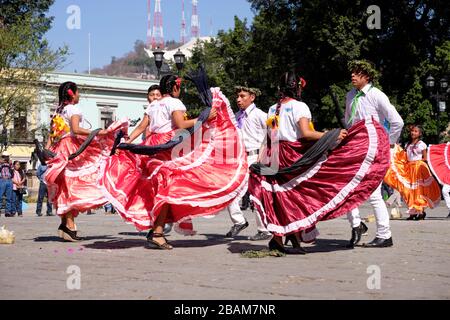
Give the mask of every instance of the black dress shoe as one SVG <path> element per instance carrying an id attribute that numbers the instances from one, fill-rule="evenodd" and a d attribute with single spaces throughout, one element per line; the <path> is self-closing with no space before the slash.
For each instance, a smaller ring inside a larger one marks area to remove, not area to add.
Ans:
<path id="1" fill-rule="evenodd" d="M 391 237 L 387 239 L 383 239 L 376 237 L 374 240 L 366 244 L 364 244 L 364 247 L 389 247 L 393 246 L 393 244 L 392 237 Z"/>
<path id="2" fill-rule="evenodd" d="M 349 242 L 346 246 L 348 248 L 354 248 L 354 246 L 360 242 L 362 234 L 366 233 L 368 230 L 368 228 L 362 221 L 358 227 L 356 227 L 352 228 L 352 234 L 351 238 Z"/>
<path id="3" fill-rule="evenodd" d="M 230 230 L 226 235 L 227 238 L 232 238 L 236 236 L 243 230 L 248 227 L 249 223 L 246 220 L 244 224 L 234 225 L 232 226 Z"/>
<path id="4" fill-rule="evenodd" d="M 407 220 L 416 220 L 417 215 L 411 215 L 407 218 L 405 219 Z"/>

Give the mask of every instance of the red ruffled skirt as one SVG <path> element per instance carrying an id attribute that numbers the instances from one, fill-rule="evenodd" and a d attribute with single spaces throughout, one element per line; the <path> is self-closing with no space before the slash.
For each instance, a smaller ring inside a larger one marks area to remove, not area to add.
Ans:
<path id="1" fill-rule="evenodd" d="M 67 135 L 56 144 L 49 149 L 57 154 L 55 157 L 47 161 L 48 168 L 44 176 L 44 180 L 47 185 L 49 194 L 49 198 L 56 208 L 58 215 L 64 215 L 70 212 L 75 216 L 82 212 L 99 207 L 108 201 L 101 192 L 97 184 L 100 169 L 102 162 L 109 157 L 114 141 L 114 133 L 119 130 L 127 130 L 128 121 L 117 121 L 108 128 L 109 134 L 101 137 L 97 136 L 79 156 L 72 160 L 68 160 L 69 156 L 77 151 L 87 137 Z"/>
<path id="2" fill-rule="evenodd" d="M 391 158 L 390 167 L 384 179 L 384 182 L 398 191 L 407 204 L 408 208 L 408 213 L 412 215 L 419 214 L 427 207 L 433 208 L 440 203 L 441 196 L 440 187 L 432 175 L 427 164 L 423 161 L 408 161 L 406 151 L 397 145 L 395 148 Z"/>
<path id="3" fill-rule="evenodd" d="M 175 231 L 186 234 L 193 234 L 190 218 L 215 214 L 226 207 L 238 196 L 244 194 L 248 177 L 248 170 L 245 151 L 240 134 L 235 125 L 235 119 L 227 98 L 217 89 L 213 89 L 213 108 L 217 108 L 217 117 L 180 144 L 154 156 L 136 155 L 126 150 L 109 158 L 105 163 L 99 183 L 104 194 L 117 210 L 126 222 L 134 224 L 138 230 L 146 230 L 152 227 L 164 205 L 169 205 L 169 210 L 165 223 L 176 223 Z M 173 132 L 162 134 L 154 134 L 148 137 L 145 144 L 152 145 L 165 143 L 175 134 Z"/>
<path id="4" fill-rule="evenodd" d="M 363 203 L 381 183 L 389 164 L 389 142 L 387 134 L 381 125 L 372 119 L 368 119 L 359 122 L 349 129 L 348 135 L 339 146 L 327 154 L 325 154 L 312 165 L 293 173 L 274 176 L 265 176 L 250 172 L 249 189 L 251 196 L 264 224 L 269 231 L 279 236 L 301 231 L 303 236 L 310 237 L 303 241 L 310 241 L 318 234 L 314 232 L 315 226 L 319 221 L 337 218 Z M 279 146 L 279 168 L 288 167 L 301 158 L 307 147 L 300 142 L 294 142 L 280 141 Z"/>
<path id="5" fill-rule="evenodd" d="M 431 170 L 441 185 L 442 184 L 450 184 L 450 142 L 445 143 L 447 144 L 430 145 L 428 149 L 428 164 Z"/>

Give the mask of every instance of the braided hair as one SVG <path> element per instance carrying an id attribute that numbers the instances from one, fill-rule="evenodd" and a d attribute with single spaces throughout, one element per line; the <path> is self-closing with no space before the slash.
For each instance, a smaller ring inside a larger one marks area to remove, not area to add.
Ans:
<path id="1" fill-rule="evenodd" d="M 160 90 L 162 95 L 167 94 L 168 94 L 172 96 L 173 89 L 176 85 L 179 88 L 181 85 L 181 78 L 175 75 L 166 75 L 161 78 L 160 83 Z"/>
<path id="2" fill-rule="evenodd" d="M 54 123 L 55 119 L 56 116 L 61 114 L 65 106 L 71 103 L 72 103 L 73 100 L 77 91 L 78 91 L 77 85 L 73 82 L 68 81 L 63 83 L 59 86 L 58 92 L 59 102 L 54 114 L 51 116 L 50 127 L 50 131 L 53 132 Z M 51 138 L 53 144 L 53 138 Z"/>
<path id="3" fill-rule="evenodd" d="M 277 120 L 276 120 L 280 113 L 282 101 L 287 97 L 293 98 L 300 101 L 301 87 L 304 86 L 301 80 L 302 80 L 294 71 L 285 72 L 280 78 L 278 90 L 279 90 L 279 97 L 276 108 L 275 115 L 273 122 L 273 127 L 278 126 Z"/>
<path id="4" fill-rule="evenodd" d="M 75 95 L 75 94 L 78 90 L 77 85 L 73 82 L 68 81 L 61 84 L 58 90 L 58 94 L 59 98 L 58 107 L 56 110 L 56 114 L 60 114 L 65 106 L 71 103 Z"/>

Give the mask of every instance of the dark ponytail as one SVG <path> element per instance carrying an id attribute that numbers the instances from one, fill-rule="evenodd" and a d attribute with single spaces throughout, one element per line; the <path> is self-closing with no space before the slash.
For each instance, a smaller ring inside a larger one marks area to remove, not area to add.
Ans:
<path id="1" fill-rule="evenodd" d="M 301 79 L 295 72 L 291 71 L 285 73 L 280 77 L 279 84 L 279 90 L 280 98 L 290 97 L 291 98 L 299 100 L 301 91 L 300 89 L 301 83 Z"/>
<path id="2" fill-rule="evenodd" d="M 301 77 L 297 76 L 295 72 L 291 71 L 290 72 L 286 72 L 280 77 L 278 91 L 279 89 L 279 96 L 275 113 L 275 117 L 273 121 L 272 126 L 278 126 L 277 120 L 276 120 L 280 113 L 281 105 L 282 101 L 287 97 L 294 98 L 292 99 L 300 100 L 301 87 Z"/>
<path id="3" fill-rule="evenodd" d="M 170 94 L 172 97 L 173 88 L 176 86 L 180 87 L 181 80 L 182 79 L 175 75 L 166 75 L 161 78 L 160 83 L 160 90 L 162 95 L 166 94 Z"/>
<path id="4" fill-rule="evenodd" d="M 67 105 L 70 104 L 78 90 L 77 85 L 73 82 L 68 81 L 61 84 L 58 90 L 58 94 L 59 98 L 58 107 L 56 111 L 56 113 L 61 113 L 63 108 Z"/>

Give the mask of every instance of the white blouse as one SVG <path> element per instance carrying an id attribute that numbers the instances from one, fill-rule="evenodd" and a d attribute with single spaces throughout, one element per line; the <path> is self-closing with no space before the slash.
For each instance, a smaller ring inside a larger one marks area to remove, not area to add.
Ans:
<path id="1" fill-rule="evenodd" d="M 70 118 L 74 115 L 78 115 L 80 118 L 79 126 L 82 128 L 89 129 L 86 125 L 86 121 L 85 121 L 82 113 L 79 107 L 75 105 L 71 104 L 65 106 L 61 114 L 61 115 L 69 127 L 71 127 L 71 123 Z M 72 128 L 71 128 L 71 132 L 72 132 Z"/>
<path id="2" fill-rule="evenodd" d="M 174 122 L 173 124 L 172 113 L 175 111 L 179 111 L 186 112 L 186 108 L 184 104 L 178 99 L 171 97 L 165 97 L 160 100 L 156 100 L 151 103 L 147 108 L 145 113 L 149 116 L 149 124 L 148 131 L 156 133 L 164 133 L 169 132 L 176 129 Z"/>
<path id="3" fill-rule="evenodd" d="M 423 160 L 423 151 L 427 149 L 427 145 L 422 141 L 418 141 L 417 143 L 413 144 L 408 144 L 406 148 L 407 155 L 408 161 L 412 161 Z"/>
<path id="4" fill-rule="evenodd" d="M 279 136 L 279 140 L 284 141 L 288 141 L 292 142 L 297 141 L 302 137 L 300 129 L 298 123 L 301 118 L 306 118 L 310 120 L 312 119 L 311 113 L 309 107 L 303 102 L 295 100 L 290 100 L 290 101 L 281 105 L 279 117 L 279 127 L 278 132 Z M 277 105 L 273 105 L 269 110 L 268 115 L 269 118 L 274 115 L 275 115 L 276 111 Z"/>

